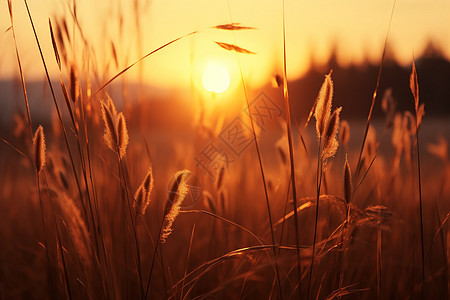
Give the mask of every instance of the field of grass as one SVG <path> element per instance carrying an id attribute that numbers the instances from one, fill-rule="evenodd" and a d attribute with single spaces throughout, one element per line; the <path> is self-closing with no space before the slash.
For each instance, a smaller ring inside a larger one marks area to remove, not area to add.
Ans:
<path id="1" fill-rule="evenodd" d="M 50 23 L 51 40 L 36 39 L 37 44 L 52 44 L 60 74 L 47 74 L 50 101 L 40 103 L 53 117 L 45 120 L 30 107 L 24 77 L 18 77 L 23 93 L 12 123 L 1 129 L 0 161 L 0 299 L 355 299 L 448 299 L 450 292 L 450 230 L 450 166 L 448 160 L 449 120 L 427 119 L 423 112 L 420 78 L 412 62 L 410 86 L 414 100 L 409 111 L 397 111 L 389 90 L 374 97 L 373 105 L 381 105 L 386 114 L 385 120 L 372 120 L 370 114 L 348 122 L 339 118 L 340 111 L 352 107 L 337 107 L 333 102 L 333 73 L 326 74 L 313 107 L 304 107 L 310 118 L 301 121 L 291 112 L 285 73 L 277 78 L 279 86 L 273 88 L 280 97 L 261 99 L 257 91 L 250 91 L 234 113 L 224 115 L 219 107 L 210 111 L 193 99 L 194 106 L 174 98 L 169 111 L 150 101 L 131 99 L 126 90 L 111 91 L 112 81 L 119 81 L 128 68 L 110 77 L 92 69 L 94 57 L 76 61 L 66 56 L 73 41 L 61 22 Z M 247 50 L 233 44 L 218 45 L 239 55 L 251 55 Z M 216 30 L 247 30 L 234 23 L 216 26 Z M 23 71 L 20 56 L 16 56 L 19 74 Z M 42 59 L 43 70 L 47 71 L 48 61 Z"/>

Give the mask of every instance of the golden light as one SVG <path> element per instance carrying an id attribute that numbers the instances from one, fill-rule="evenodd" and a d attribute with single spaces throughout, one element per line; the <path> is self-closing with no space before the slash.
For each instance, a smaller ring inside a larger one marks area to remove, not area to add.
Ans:
<path id="1" fill-rule="evenodd" d="M 215 93 L 220 93 L 224 92 L 228 89 L 230 82 L 230 77 L 228 71 L 224 68 L 215 64 L 209 64 L 203 73 L 202 80 L 203 86 L 207 91 Z"/>

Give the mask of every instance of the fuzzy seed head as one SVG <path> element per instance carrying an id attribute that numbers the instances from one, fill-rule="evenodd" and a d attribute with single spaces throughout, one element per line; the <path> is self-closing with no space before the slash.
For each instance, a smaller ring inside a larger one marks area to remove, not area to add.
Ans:
<path id="1" fill-rule="evenodd" d="M 415 64 L 413 59 L 412 67 L 412 71 L 410 77 L 410 88 L 412 93 L 414 97 L 415 111 L 417 114 L 419 103 L 419 89 L 418 85 L 417 74 Z"/>
<path id="2" fill-rule="evenodd" d="M 70 81 L 69 83 L 71 96 L 72 102 L 73 100 L 74 104 L 79 97 L 80 93 L 80 87 L 76 69 L 74 65 L 72 65 L 70 69 Z"/>
<path id="3" fill-rule="evenodd" d="M 344 168 L 344 191 L 345 199 L 348 205 L 351 201 L 353 189 L 352 180 L 351 170 L 349 164 L 347 154 L 346 156 Z"/>
<path id="4" fill-rule="evenodd" d="M 181 205 L 185 197 L 188 192 L 188 188 L 186 182 L 190 173 L 190 170 L 185 170 L 179 171 L 175 174 L 175 180 L 172 186 L 167 200 L 164 207 L 164 216 L 166 225 L 163 230 L 163 233 L 160 240 L 164 243 L 172 231 L 172 225 L 179 213 Z"/>
<path id="5" fill-rule="evenodd" d="M 338 131 L 339 125 L 339 117 L 342 107 L 338 107 L 333 113 L 330 117 L 328 121 L 324 132 L 323 139 L 323 146 L 322 159 L 325 161 L 335 155 L 339 144 L 336 138 L 336 135 Z"/>
<path id="6" fill-rule="evenodd" d="M 89 234 L 85 223 L 82 217 L 79 209 L 71 198 L 69 198 L 64 192 L 58 202 L 60 206 L 61 212 L 65 222 L 77 254 L 84 267 L 87 270 L 92 267 L 92 259 L 91 254 L 89 250 Z"/>
<path id="7" fill-rule="evenodd" d="M 146 190 L 142 184 L 136 191 L 134 197 L 135 202 L 134 203 L 135 216 L 143 215 L 143 207 L 146 196 Z"/>
<path id="8" fill-rule="evenodd" d="M 339 133 L 339 142 L 340 144 L 345 146 L 348 144 L 350 137 L 350 128 L 349 123 L 345 120 L 344 119 L 341 123 Z"/>
<path id="9" fill-rule="evenodd" d="M 316 129 L 318 137 L 322 136 L 324 132 L 328 118 L 330 117 L 331 111 L 333 92 L 333 82 L 331 78 L 331 72 L 327 75 L 325 75 L 325 79 L 321 87 L 318 98 L 316 106 L 314 115 L 316 119 Z"/>
<path id="10" fill-rule="evenodd" d="M 122 112 L 121 111 L 118 115 L 117 122 L 117 127 L 118 145 L 118 149 L 120 158 L 123 158 L 126 153 L 127 146 L 129 142 L 129 138 L 125 120 L 125 118 Z"/>
<path id="11" fill-rule="evenodd" d="M 425 115 L 424 104 L 425 103 L 423 103 L 419 105 L 418 110 L 416 113 L 417 126 L 417 130 L 418 130 L 421 124 L 423 116 Z"/>
<path id="12" fill-rule="evenodd" d="M 45 138 L 43 128 L 40 124 L 39 126 L 35 133 L 33 140 L 33 151 L 35 163 L 35 167 L 38 173 L 39 172 L 40 172 L 44 166 L 46 162 L 46 151 Z"/>
<path id="13" fill-rule="evenodd" d="M 111 98 L 107 95 L 107 106 L 110 112 L 113 117 L 113 119 L 116 119 L 117 117 L 117 111 L 115 107 L 114 103 Z"/>
<path id="14" fill-rule="evenodd" d="M 109 108 L 106 104 L 102 102 L 101 105 L 102 118 L 103 118 L 105 126 L 104 138 L 106 146 L 109 148 L 114 151 L 116 151 L 117 139 L 118 141 L 116 130 L 115 123 L 115 117 L 111 112 Z"/>
<path id="15" fill-rule="evenodd" d="M 142 183 L 142 185 L 146 191 L 146 195 L 142 205 L 141 214 L 144 215 L 148 206 L 149 206 L 151 198 L 150 198 L 152 190 L 153 190 L 154 182 L 154 178 L 152 172 L 152 168 L 150 167 L 144 180 Z"/>

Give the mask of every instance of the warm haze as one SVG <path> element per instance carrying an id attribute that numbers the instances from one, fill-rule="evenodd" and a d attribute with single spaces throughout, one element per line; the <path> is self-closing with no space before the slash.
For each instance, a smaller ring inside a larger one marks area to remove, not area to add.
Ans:
<path id="1" fill-rule="evenodd" d="M 282 1 L 211 1 L 207 0 L 191 1 L 172 0 L 138 1 L 138 30 L 133 6 L 126 1 L 92 1 L 82 0 L 76 2 L 79 22 L 98 59 L 99 68 L 109 67 L 109 74 L 113 74 L 152 50 L 175 38 L 196 30 L 201 33 L 181 41 L 142 63 L 140 67 L 130 72 L 129 78 L 136 81 L 142 73 L 145 83 L 168 88 L 189 88 L 192 76 L 198 88 L 205 68 L 211 63 L 226 64 L 231 76 L 231 87 L 235 87 L 240 78 L 235 54 L 222 52 L 213 41 L 235 43 L 256 53 L 256 55 L 242 57 L 241 66 L 250 85 L 260 86 L 268 81 L 274 72 L 281 72 L 282 54 Z M 311 57 L 319 63 L 325 63 L 333 46 L 337 46 L 339 59 L 345 64 L 357 64 L 367 60 L 373 63 L 379 63 L 393 2 L 389 0 L 373 1 L 286 1 L 286 9 L 288 76 L 293 80 L 309 69 Z M 413 53 L 420 53 L 429 40 L 434 40 L 450 57 L 450 2 L 443 0 L 432 1 L 419 0 L 409 1 L 397 1 L 388 44 L 403 65 L 409 65 Z M 13 1 L 17 37 L 19 46 L 35 51 L 20 51 L 28 79 L 42 79 L 42 72 L 23 2 Z M 29 6 L 34 17 L 38 33 L 43 42 L 45 56 L 51 61 L 51 70 L 57 71 L 52 59 L 53 53 L 49 42 L 48 17 L 55 22 L 63 16 L 65 10 L 72 6 L 72 1 L 44 0 L 30 1 Z M 4 31 L 10 26 L 6 0 L 0 3 L 0 20 L 2 55 L 0 59 L 1 78 L 9 78 L 17 73 L 10 33 Z M 258 29 L 233 33 L 212 31 L 209 27 L 230 22 L 238 22 Z M 115 67 L 112 61 L 111 45 L 113 41 L 119 56 L 119 68 Z"/>
<path id="2" fill-rule="evenodd" d="M 113 0 L 109 1 L 65 0 L 2 0 L 0 10 L 0 299 L 184 299 L 288 299 L 317 300 L 450 299 L 450 163 L 448 149 L 450 138 L 450 1 L 379 0 L 375 1 L 254 1 Z M 31 24 L 36 26 L 36 39 Z"/>

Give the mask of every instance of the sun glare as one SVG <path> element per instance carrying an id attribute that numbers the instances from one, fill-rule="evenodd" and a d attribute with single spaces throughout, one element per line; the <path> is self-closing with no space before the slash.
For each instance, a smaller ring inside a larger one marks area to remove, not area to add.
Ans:
<path id="1" fill-rule="evenodd" d="M 203 73 L 202 80 L 203 86 L 207 91 L 216 93 L 220 93 L 224 92 L 228 89 L 230 82 L 230 77 L 228 71 L 224 68 L 220 66 L 213 64 L 209 64 Z"/>

